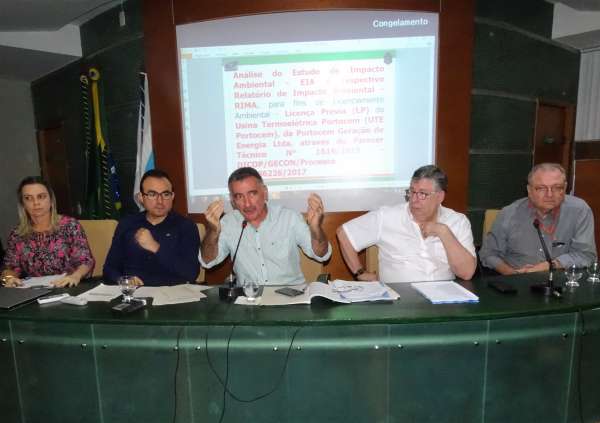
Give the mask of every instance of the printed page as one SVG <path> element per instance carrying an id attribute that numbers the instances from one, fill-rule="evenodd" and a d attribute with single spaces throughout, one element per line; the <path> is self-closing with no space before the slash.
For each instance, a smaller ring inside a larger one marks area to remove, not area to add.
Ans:
<path id="1" fill-rule="evenodd" d="M 67 274 L 65 273 L 58 275 L 52 275 L 37 277 L 32 277 L 24 279 L 22 285 L 17 287 L 20 288 L 44 287 L 52 287 L 51 282 L 59 279 L 65 276 Z"/>
<path id="2" fill-rule="evenodd" d="M 343 303 L 350 303 L 351 300 L 344 298 L 337 292 L 332 289 L 332 285 L 319 282 L 314 282 L 309 285 L 310 298 L 318 297 L 322 297 L 328 299 L 332 301 Z"/>
<path id="3" fill-rule="evenodd" d="M 284 287 L 282 286 L 264 286 L 263 289 L 262 296 L 255 301 L 254 303 L 258 305 L 278 305 L 301 304 L 310 304 L 311 297 L 305 284 L 300 285 L 291 285 L 287 287 L 305 291 L 300 295 L 292 297 L 277 293 L 275 290 Z M 242 304 L 251 305 L 252 303 L 247 301 L 246 297 L 238 297 L 235 303 L 238 304 Z"/>
<path id="4" fill-rule="evenodd" d="M 381 301 L 389 301 L 398 299 L 399 295 L 393 290 L 383 283 L 379 281 L 364 282 L 360 281 L 354 281 L 334 280 L 331 284 L 333 291 L 338 293 L 342 299 L 346 299 L 350 302 Z"/>
<path id="5" fill-rule="evenodd" d="M 121 295 L 121 291 L 118 285 L 107 285 L 100 283 L 99 285 L 77 296 L 78 298 L 82 298 L 90 302 L 109 302 Z"/>
<path id="6" fill-rule="evenodd" d="M 139 298 L 153 297 L 152 305 L 155 306 L 178 304 L 198 301 L 207 296 L 202 291 L 208 288 L 199 285 L 191 284 L 181 284 L 173 286 L 149 287 L 143 286 L 137 289 L 134 294 L 134 297 Z"/>
<path id="7" fill-rule="evenodd" d="M 433 282 L 428 282 L 412 283 L 411 285 L 434 304 L 455 303 L 460 303 L 479 302 L 479 298 L 474 294 L 455 282 L 451 281 L 437 281 Z"/>

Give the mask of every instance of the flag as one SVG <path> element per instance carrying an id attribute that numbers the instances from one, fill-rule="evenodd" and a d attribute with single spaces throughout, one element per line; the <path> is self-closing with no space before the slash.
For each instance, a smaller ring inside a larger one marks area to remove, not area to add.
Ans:
<path id="1" fill-rule="evenodd" d="M 134 199 L 141 211 L 143 208 L 139 202 L 136 194 L 139 193 L 139 185 L 142 177 L 145 172 L 154 168 L 154 155 L 152 145 L 152 136 L 150 112 L 150 106 L 148 90 L 148 80 L 146 72 L 140 72 L 140 100 L 138 124 L 137 149 L 136 168 L 134 185 L 133 189 Z"/>
<path id="2" fill-rule="evenodd" d="M 80 79 L 82 90 L 82 100 L 84 119 L 84 128 L 86 143 L 86 149 L 85 153 L 86 163 L 85 204 L 83 216 L 90 219 L 118 219 L 120 215 L 121 204 L 120 197 L 119 182 L 115 164 L 107 142 L 104 136 L 106 125 L 103 119 L 101 91 L 99 84 L 100 78 L 100 72 L 95 68 L 90 68 L 87 75 L 82 75 Z M 91 95 L 91 111 L 89 101 Z"/>

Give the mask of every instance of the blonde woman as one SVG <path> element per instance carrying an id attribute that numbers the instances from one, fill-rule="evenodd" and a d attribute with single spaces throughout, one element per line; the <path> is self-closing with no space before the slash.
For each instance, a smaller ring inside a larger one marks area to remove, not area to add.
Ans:
<path id="1" fill-rule="evenodd" d="M 56 210 L 56 199 L 50 186 L 41 177 L 31 176 L 23 179 L 18 188 L 18 203 L 19 225 L 9 234 L 1 279 L 4 286 L 11 287 L 22 285 L 22 277 L 54 275 L 66 273 L 65 276 L 53 282 L 55 287 L 76 286 L 84 276 L 90 275 L 95 265 L 84 230 L 76 219 L 58 214 Z"/>

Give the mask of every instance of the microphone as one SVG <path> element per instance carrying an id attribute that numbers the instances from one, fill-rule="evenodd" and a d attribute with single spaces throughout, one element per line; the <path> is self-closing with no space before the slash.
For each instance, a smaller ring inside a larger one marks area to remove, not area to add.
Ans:
<path id="1" fill-rule="evenodd" d="M 235 275 L 235 270 L 234 272 L 233 267 L 235 264 L 236 259 L 239 247 L 244 231 L 247 226 L 247 221 L 243 219 L 242 224 L 242 230 L 241 230 L 233 257 L 232 262 L 232 271 L 230 275 L 230 283 L 232 283 L 237 279 L 233 276 Z"/>
<path id="2" fill-rule="evenodd" d="M 243 287 L 237 286 L 237 279 L 235 275 L 234 267 L 237 256 L 238 251 L 241 241 L 243 234 L 247 226 L 247 221 L 243 219 L 241 226 L 241 230 L 232 260 L 232 270 L 229 277 L 229 281 L 221 286 L 219 289 L 219 295 L 222 300 L 232 301 L 236 299 L 238 296 L 243 295 Z"/>
<path id="3" fill-rule="evenodd" d="M 549 267 L 549 274 L 547 283 L 545 284 L 532 285 L 531 288 L 532 291 L 541 293 L 546 296 L 555 296 L 559 298 L 562 296 L 560 288 L 555 288 L 553 282 L 553 274 L 555 269 L 554 264 L 543 237 L 540 227 L 540 222 L 538 218 L 533 221 L 533 225 L 536 230 L 541 244 L 545 259 L 548 263 Z"/>

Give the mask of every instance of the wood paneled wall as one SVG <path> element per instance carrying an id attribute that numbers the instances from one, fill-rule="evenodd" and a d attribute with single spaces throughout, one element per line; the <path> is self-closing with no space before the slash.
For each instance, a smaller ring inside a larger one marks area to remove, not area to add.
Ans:
<path id="1" fill-rule="evenodd" d="M 470 133 L 470 123 L 472 59 L 474 24 L 474 0 L 256 0 L 252 2 L 241 0 L 223 0 L 219 2 L 200 2 L 193 0 L 145 0 L 144 5 L 144 22 L 146 69 L 149 75 L 149 83 L 154 145 L 157 166 L 166 170 L 171 175 L 178 198 L 175 207 L 178 212 L 187 215 L 186 183 L 185 185 L 181 107 L 179 97 L 179 87 L 175 25 L 210 19 L 259 13 L 317 10 L 346 9 L 415 10 L 438 12 L 440 20 L 437 128 L 436 151 L 436 163 L 446 171 L 449 177 L 449 193 L 445 205 L 464 212 L 467 208 L 468 160 Z M 333 257 L 325 268 L 334 278 L 349 278 L 350 274 L 342 260 L 335 236 L 335 230 L 342 223 L 360 214 L 360 212 L 327 213 L 323 226 L 334 246 Z M 221 280 L 229 271 L 226 264 L 207 274 L 207 280 Z M 197 221 L 202 221 L 202 215 L 193 215 Z"/>
<path id="2" fill-rule="evenodd" d="M 600 174 L 600 140 L 589 142 L 577 142 L 575 148 L 574 181 L 574 187 L 575 195 L 585 200 L 592 209 L 594 215 L 595 237 L 597 253 L 600 249 L 600 190 L 598 186 L 598 182 Z"/>

